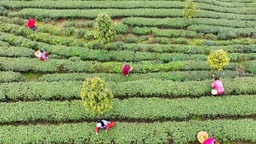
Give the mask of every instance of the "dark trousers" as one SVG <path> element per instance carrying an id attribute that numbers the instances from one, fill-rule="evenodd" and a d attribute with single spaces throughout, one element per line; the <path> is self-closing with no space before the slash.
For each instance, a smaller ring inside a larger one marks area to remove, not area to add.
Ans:
<path id="1" fill-rule="evenodd" d="M 36 30 L 35 26 L 31 26 L 33 27 L 29 27 L 34 31 Z"/>

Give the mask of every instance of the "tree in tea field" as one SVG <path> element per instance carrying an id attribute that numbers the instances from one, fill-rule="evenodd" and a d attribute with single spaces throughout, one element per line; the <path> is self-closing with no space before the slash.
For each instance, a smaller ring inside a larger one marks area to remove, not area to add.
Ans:
<path id="1" fill-rule="evenodd" d="M 193 0 L 187 0 L 185 4 L 185 6 L 183 10 L 183 14 L 184 18 L 189 19 L 187 20 L 191 20 L 194 16 L 195 17 L 198 12 L 198 10 L 195 3 L 194 4 Z"/>
<path id="2" fill-rule="evenodd" d="M 211 68 L 211 69 L 215 71 L 215 70 L 222 71 L 224 66 L 228 65 L 230 60 L 227 55 L 227 52 L 226 52 L 222 49 L 219 50 L 211 51 L 207 58 L 207 64 L 209 64 Z"/>
<path id="3" fill-rule="evenodd" d="M 105 113 L 107 111 L 112 109 L 113 101 L 113 95 L 111 91 L 106 88 L 105 84 L 101 79 L 97 77 L 92 77 L 94 78 L 90 78 L 86 79 L 83 83 L 83 86 L 81 90 L 81 96 L 83 105 L 86 110 L 90 111 L 95 115 L 101 115 Z"/>
<path id="4" fill-rule="evenodd" d="M 103 14 L 98 14 L 96 20 L 94 27 L 95 31 L 94 37 L 100 42 L 104 44 L 111 43 L 109 42 L 113 41 L 114 37 L 116 33 L 114 27 L 113 22 L 108 14 L 101 13 Z"/>

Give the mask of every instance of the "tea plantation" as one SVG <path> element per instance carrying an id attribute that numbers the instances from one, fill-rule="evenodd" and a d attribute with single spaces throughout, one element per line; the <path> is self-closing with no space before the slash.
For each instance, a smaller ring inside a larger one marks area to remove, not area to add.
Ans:
<path id="1" fill-rule="evenodd" d="M 124 0 L 108 1 L 52 0 L 0 0 L 0 144 L 51 144 L 173 144 L 199 144 L 196 138 L 196 134 L 203 130 L 223 144 L 256 144 L 256 138 L 256 0 L 194 0 L 198 10 L 196 16 L 189 21 L 182 16 L 186 0 L 167 0 L 163 1 L 153 0 L 136 0 L 132 1 Z M 80 93 L 83 81 L 93 76 L 98 76 L 103 80 L 114 95 L 113 109 L 102 116 L 107 120 L 116 120 L 118 124 L 106 133 L 101 130 L 97 136 L 94 130 L 98 118 L 83 108 Z M 222 49 L 226 51 L 230 60 L 229 65 L 224 67 L 223 71 L 218 73 L 225 87 L 225 93 L 219 97 L 211 96 L 211 85 L 213 81 L 211 68 L 206 62 L 208 54 L 213 50 Z M 94 37 L 94 23 L 99 13 L 107 13 L 112 19 L 116 33 L 114 41 L 106 45 L 99 43 Z M 49 60 L 41 61 L 33 54 L 38 49 L 42 49 L 49 53 Z M 122 67 L 125 63 L 129 63 L 133 69 L 127 78 L 121 74 Z M 26 23 L 27 18 L 34 18 L 37 22 L 35 32 L 27 28 Z"/>

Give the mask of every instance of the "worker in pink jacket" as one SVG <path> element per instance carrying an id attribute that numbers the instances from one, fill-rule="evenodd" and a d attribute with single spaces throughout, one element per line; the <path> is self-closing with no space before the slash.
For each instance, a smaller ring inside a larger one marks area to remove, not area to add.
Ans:
<path id="1" fill-rule="evenodd" d="M 215 80 L 212 84 L 212 89 L 213 87 L 212 94 L 215 95 L 220 95 L 224 93 L 224 88 L 223 84 L 219 79 L 219 77 L 215 77 Z"/>
<path id="2" fill-rule="evenodd" d="M 122 69 L 122 71 L 123 75 L 128 76 L 129 73 L 132 69 L 129 64 L 125 64 Z"/>
<path id="3" fill-rule="evenodd" d="M 207 132 L 203 131 L 202 131 L 198 133 L 197 136 L 198 141 L 202 144 L 220 144 L 213 138 L 209 138 Z"/>
<path id="4" fill-rule="evenodd" d="M 42 61 L 44 61 L 48 59 L 48 53 L 47 53 L 43 50 L 39 50 L 35 51 L 35 53 L 36 57 L 40 59 Z"/>
<path id="5" fill-rule="evenodd" d="M 96 125 L 95 130 L 96 135 L 98 135 L 99 128 L 104 129 L 105 129 L 105 133 L 106 132 L 112 127 L 116 124 L 116 121 L 109 121 L 103 120 L 99 120 Z"/>

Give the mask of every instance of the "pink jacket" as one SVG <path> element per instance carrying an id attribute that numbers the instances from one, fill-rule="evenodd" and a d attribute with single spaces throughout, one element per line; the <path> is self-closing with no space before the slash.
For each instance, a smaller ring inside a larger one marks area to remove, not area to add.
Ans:
<path id="1" fill-rule="evenodd" d="M 223 83 L 219 80 L 215 80 L 212 84 L 212 88 L 216 89 L 217 90 L 217 94 L 223 94 L 224 92 L 224 88 Z"/>
<path id="2" fill-rule="evenodd" d="M 128 75 L 131 69 L 129 65 L 130 64 L 125 64 L 123 68 L 122 67 L 122 72 L 124 75 Z"/>
<path id="3" fill-rule="evenodd" d="M 217 141 L 213 138 L 209 138 L 202 143 L 204 144 L 215 144 L 213 143 Z"/>

